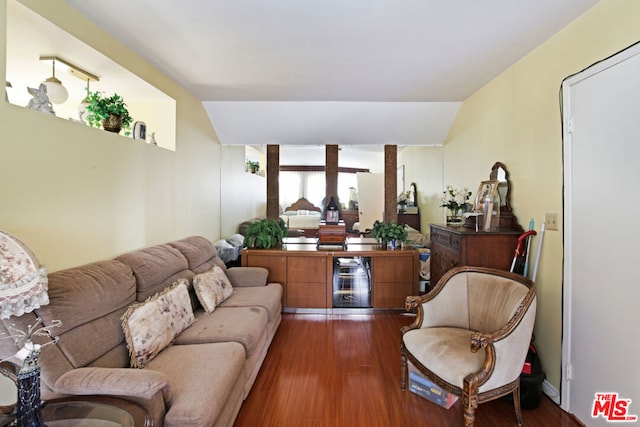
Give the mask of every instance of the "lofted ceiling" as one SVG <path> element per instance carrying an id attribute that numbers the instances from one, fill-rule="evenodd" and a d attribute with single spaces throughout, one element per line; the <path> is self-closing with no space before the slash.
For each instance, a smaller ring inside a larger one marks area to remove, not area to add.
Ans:
<path id="1" fill-rule="evenodd" d="M 597 0 L 278 0 L 113 0 L 107 1 L 65 0 L 72 6 L 190 91 L 202 101 L 222 144 L 353 144 L 442 145 L 461 102 L 595 4 Z"/>

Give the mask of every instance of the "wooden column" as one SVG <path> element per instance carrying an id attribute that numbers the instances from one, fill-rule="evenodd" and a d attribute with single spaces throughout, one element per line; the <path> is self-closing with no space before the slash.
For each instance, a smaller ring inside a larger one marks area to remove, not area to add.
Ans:
<path id="1" fill-rule="evenodd" d="M 385 145 L 384 148 L 385 173 L 384 198 L 384 213 L 385 211 L 384 220 L 385 222 L 389 222 L 393 221 L 397 223 L 397 145 Z"/>
<path id="2" fill-rule="evenodd" d="M 279 217 L 279 171 L 280 167 L 279 158 L 279 145 L 267 145 L 267 152 L 266 150 L 267 157 L 266 180 L 267 178 L 266 187 L 267 194 L 266 201 L 267 206 L 266 209 L 266 215 L 268 219 L 273 219 L 277 220 Z"/>
<path id="3" fill-rule="evenodd" d="M 325 195 L 326 199 L 324 209 L 332 196 L 336 202 L 339 203 L 338 194 L 338 161 L 339 145 L 326 145 L 325 150 L 325 168 L 326 190 Z"/>

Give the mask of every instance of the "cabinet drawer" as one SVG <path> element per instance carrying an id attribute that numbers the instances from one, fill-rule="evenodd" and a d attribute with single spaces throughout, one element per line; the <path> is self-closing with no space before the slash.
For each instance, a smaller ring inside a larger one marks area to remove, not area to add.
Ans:
<path id="1" fill-rule="evenodd" d="M 287 302 L 287 307 L 296 308 L 327 308 L 326 295 L 326 283 L 295 283 L 289 282 L 287 288 L 287 294 L 286 298 Z"/>
<path id="2" fill-rule="evenodd" d="M 414 280 L 414 276 L 413 257 L 409 256 L 392 256 L 388 257 L 375 257 L 372 261 L 373 279 L 374 283 L 379 282 L 396 282 L 412 283 Z"/>
<path id="3" fill-rule="evenodd" d="M 460 235 L 446 231 L 441 230 L 437 229 L 432 229 L 432 241 L 436 242 L 444 247 L 450 248 L 455 250 L 459 250 L 460 246 Z"/>
<path id="4" fill-rule="evenodd" d="M 297 282 L 301 283 L 308 282 L 313 282 L 317 283 L 322 282 L 326 283 L 327 267 L 327 259 L 323 256 L 311 256 L 307 257 L 303 256 L 289 256 L 287 264 L 287 281 L 290 283 Z"/>

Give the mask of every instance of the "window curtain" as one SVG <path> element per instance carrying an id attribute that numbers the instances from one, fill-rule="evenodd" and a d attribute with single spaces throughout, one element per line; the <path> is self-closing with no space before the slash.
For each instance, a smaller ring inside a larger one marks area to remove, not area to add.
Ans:
<path id="1" fill-rule="evenodd" d="M 280 206 L 282 211 L 289 206 L 302 197 L 304 197 L 316 206 L 322 209 L 325 192 L 325 172 L 299 172 L 281 171 L 279 175 L 279 198 Z"/>

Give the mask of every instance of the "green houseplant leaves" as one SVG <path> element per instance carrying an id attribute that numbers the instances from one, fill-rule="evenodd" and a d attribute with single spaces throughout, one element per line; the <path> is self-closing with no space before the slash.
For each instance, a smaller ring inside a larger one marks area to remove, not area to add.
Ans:
<path id="1" fill-rule="evenodd" d="M 103 92 L 88 92 L 84 102 L 88 103 L 86 109 L 88 112 L 86 119 L 89 125 L 93 127 L 101 127 L 104 121 L 109 119 L 110 115 L 121 117 L 122 128 L 125 129 L 125 135 L 129 135 L 133 119 L 130 115 L 123 99 L 116 93 L 109 97 L 105 96 Z"/>
<path id="2" fill-rule="evenodd" d="M 402 242 L 406 241 L 408 234 L 408 232 L 404 224 L 402 225 L 397 224 L 393 221 L 389 223 L 386 223 L 382 221 L 376 220 L 373 225 L 372 232 L 373 237 L 377 239 L 378 242 L 385 244 L 394 240 Z"/>
<path id="3" fill-rule="evenodd" d="M 266 249 L 277 246 L 282 244 L 283 239 L 287 234 L 288 230 L 284 221 L 280 217 L 278 221 L 271 219 L 263 219 L 252 223 L 247 227 L 245 239 L 245 245 L 249 248 L 259 248 Z"/>

